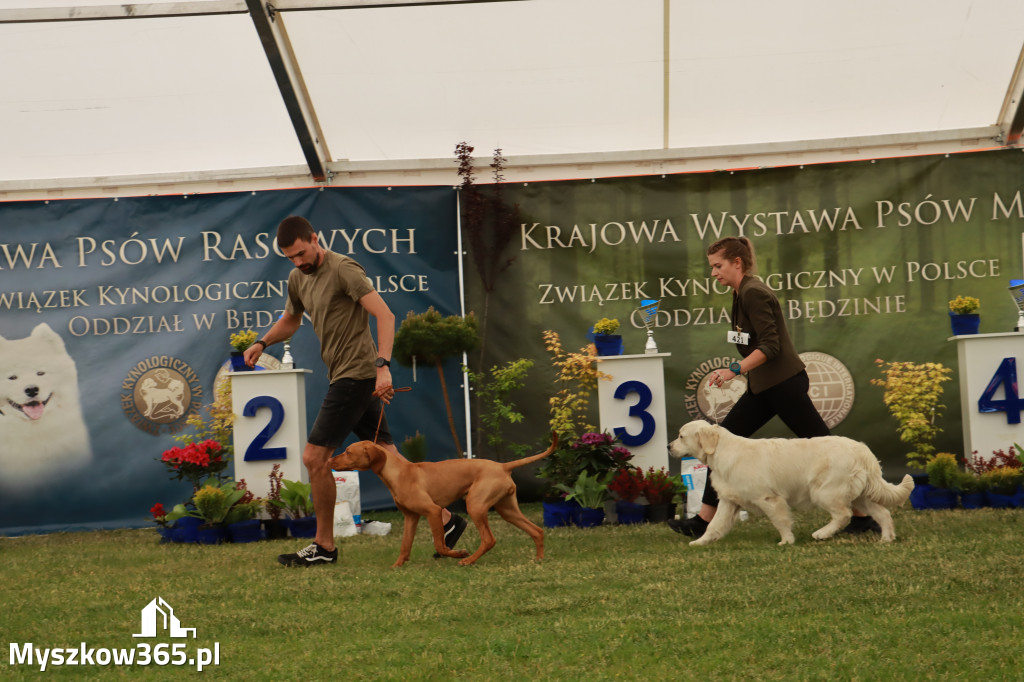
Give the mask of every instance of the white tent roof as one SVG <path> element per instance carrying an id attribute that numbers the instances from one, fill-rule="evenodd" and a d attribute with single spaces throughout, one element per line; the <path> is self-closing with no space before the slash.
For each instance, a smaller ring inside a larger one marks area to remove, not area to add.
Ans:
<path id="1" fill-rule="evenodd" d="M 776 156 L 873 148 L 901 150 L 998 146 L 1016 142 L 1024 123 L 1021 105 L 1024 4 L 1017 0 L 868 0 L 851 4 L 808 0 L 547 0 L 418 2 L 337 0 L 230 0 L 112 4 L 99 1 L 0 0 L 0 167 L 0 198 L 49 188 L 131 184 L 143 176 L 160 183 L 252 176 L 334 181 L 383 169 L 395 176 L 410 174 L 410 185 L 431 180 L 419 171 L 442 168 L 453 183 L 453 146 L 467 140 L 486 158 L 499 146 L 514 166 L 570 164 L 585 176 L 592 165 L 629 159 L 645 165 L 696 158 L 737 159 L 768 151 Z"/>

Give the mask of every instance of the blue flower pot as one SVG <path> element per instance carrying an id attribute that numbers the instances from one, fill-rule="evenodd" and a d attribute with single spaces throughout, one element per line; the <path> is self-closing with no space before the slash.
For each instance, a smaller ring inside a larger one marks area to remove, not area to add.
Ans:
<path id="1" fill-rule="evenodd" d="M 569 526 L 573 525 L 573 516 L 579 506 L 563 500 L 543 502 L 543 506 L 544 526 L 549 528 Z"/>
<path id="2" fill-rule="evenodd" d="M 928 482 L 928 478 L 927 474 L 912 474 L 915 486 L 910 495 L 910 500 L 913 508 L 917 510 L 929 509 L 926 493 L 934 488 Z"/>
<path id="3" fill-rule="evenodd" d="M 639 524 L 645 522 L 645 505 L 638 503 L 619 500 L 615 503 L 616 513 L 619 524 L 629 525 L 634 524 Z"/>
<path id="4" fill-rule="evenodd" d="M 978 334 L 980 326 L 980 314 L 957 314 L 949 311 L 952 330 L 954 335 L 963 335 Z"/>
<path id="5" fill-rule="evenodd" d="M 173 526 L 157 526 L 157 530 L 161 539 L 161 544 L 171 542 L 173 541 L 173 534 L 174 530 Z"/>
<path id="6" fill-rule="evenodd" d="M 202 525 L 197 529 L 198 543 L 203 544 L 212 545 L 224 542 L 228 540 L 227 528 L 222 524 L 216 524 L 212 525 Z"/>
<path id="7" fill-rule="evenodd" d="M 592 508 L 580 507 L 576 521 L 576 525 L 582 528 L 587 528 L 599 526 L 603 524 L 605 517 L 605 512 L 603 508 Z"/>
<path id="8" fill-rule="evenodd" d="M 179 543 L 193 543 L 198 542 L 198 528 L 202 521 L 196 517 L 186 516 L 175 520 L 172 536 L 172 541 Z"/>
<path id="9" fill-rule="evenodd" d="M 594 342 L 598 355 L 605 356 L 609 356 L 622 355 L 624 351 L 622 339 L 622 335 L 614 335 L 594 334 Z"/>
<path id="10" fill-rule="evenodd" d="M 987 497 L 989 504 L 992 508 L 1011 508 L 1015 506 L 1016 493 L 1010 494 L 997 493 L 992 491 L 987 491 Z"/>
<path id="11" fill-rule="evenodd" d="M 317 524 L 315 515 L 301 518 L 290 520 L 291 537 L 302 538 L 311 538 L 316 536 L 316 532 Z"/>
<path id="12" fill-rule="evenodd" d="M 262 532 L 261 521 L 258 519 L 250 519 L 229 524 L 227 525 L 229 537 L 233 543 L 245 543 L 258 541 L 262 539 Z"/>
<path id="13" fill-rule="evenodd" d="M 244 353 L 235 351 L 231 353 L 230 359 L 231 369 L 233 372 L 249 371 L 253 370 L 244 362 Z"/>
<path id="14" fill-rule="evenodd" d="M 928 507 L 932 509 L 955 509 L 958 505 L 958 496 L 955 490 L 943 488 L 937 488 L 929 486 L 931 489 L 925 492 Z"/>
<path id="15" fill-rule="evenodd" d="M 987 495 L 982 491 L 978 492 L 965 492 L 961 493 L 961 504 L 964 509 L 978 509 L 988 506 Z"/>

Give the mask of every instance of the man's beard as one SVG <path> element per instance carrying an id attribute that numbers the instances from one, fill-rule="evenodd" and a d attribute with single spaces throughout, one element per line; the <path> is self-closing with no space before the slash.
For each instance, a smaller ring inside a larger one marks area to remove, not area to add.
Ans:
<path id="1" fill-rule="evenodd" d="M 303 274 L 307 275 L 311 275 L 317 270 L 318 266 L 315 262 L 311 264 L 304 264 L 299 266 L 298 268 Z"/>

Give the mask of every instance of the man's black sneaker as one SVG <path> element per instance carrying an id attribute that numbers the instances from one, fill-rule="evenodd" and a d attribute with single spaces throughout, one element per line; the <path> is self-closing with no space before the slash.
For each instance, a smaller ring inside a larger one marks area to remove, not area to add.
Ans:
<path id="1" fill-rule="evenodd" d="M 444 527 L 444 538 L 445 544 L 448 549 L 454 549 L 455 545 L 462 535 L 468 524 L 466 520 L 457 514 L 452 513 L 450 520 Z M 434 558 L 440 558 L 443 556 L 435 551 Z"/>
<path id="2" fill-rule="evenodd" d="M 870 516 L 853 516 L 849 524 L 842 532 L 849 534 L 861 534 L 869 532 L 881 533 L 881 529 L 878 523 Z"/>
<path id="3" fill-rule="evenodd" d="M 320 547 L 316 542 L 295 553 L 285 554 L 279 555 L 278 560 L 282 565 L 289 566 L 301 566 L 306 567 L 315 565 L 336 563 L 338 556 L 338 549 L 336 548 L 329 552 Z"/>
<path id="4" fill-rule="evenodd" d="M 698 516 L 686 519 L 669 519 L 666 524 L 674 531 L 681 534 L 695 538 L 700 538 L 707 529 L 709 522 Z"/>

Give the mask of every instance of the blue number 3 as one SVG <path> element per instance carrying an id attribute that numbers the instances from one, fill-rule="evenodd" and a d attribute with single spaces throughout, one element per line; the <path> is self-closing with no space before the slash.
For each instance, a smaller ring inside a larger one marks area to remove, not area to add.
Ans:
<path id="1" fill-rule="evenodd" d="M 1018 398 L 1018 391 L 1015 358 L 1004 358 L 987 386 L 978 401 L 978 411 L 984 413 L 990 413 L 1005 410 L 1008 424 L 1019 424 L 1021 420 L 1020 413 L 1024 402 Z M 1001 384 L 1004 388 L 1005 400 L 995 400 L 994 395 Z"/>
<path id="2" fill-rule="evenodd" d="M 625 427 L 614 427 L 614 433 L 625 446 L 640 446 L 646 444 L 653 437 L 656 426 L 655 418 L 646 410 L 651 405 L 653 398 L 650 388 L 643 382 L 633 380 L 624 382 L 617 387 L 613 398 L 621 400 L 633 392 L 637 395 L 637 402 L 629 407 L 628 416 L 641 419 L 642 428 L 639 434 L 633 435 L 628 433 Z"/>
<path id="3" fill-rule="evenodd" d="M 254 417 L 260 408 L 269 408 L 271 413 L 269 422 L 251 442 L 247 448 L 243 460 L 248 461 L 282 459 L 286 459 L 287 447 L 279 447 L 269 448 L 265 447 L 268 441 L 276 434 L 283 422 L 285 412 L 282 403 L 277 399 L 271 396 L 256 396 L 249 400 L 243 408 L 243 416 Z"/>

